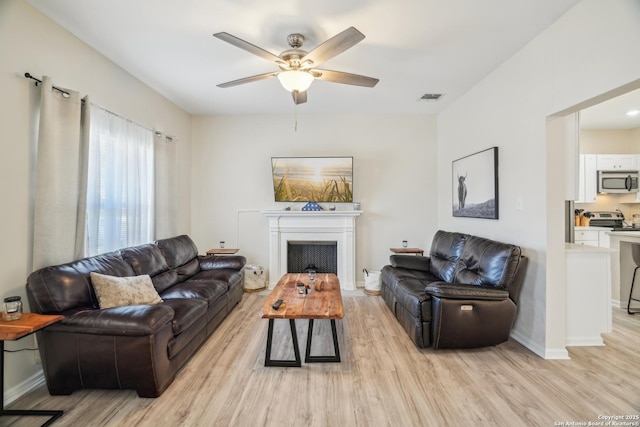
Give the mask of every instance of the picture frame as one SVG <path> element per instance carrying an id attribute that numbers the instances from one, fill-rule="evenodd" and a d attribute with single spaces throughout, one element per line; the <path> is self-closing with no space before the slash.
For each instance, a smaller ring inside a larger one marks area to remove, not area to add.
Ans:
<path id="1" fill-rule="evenodd" d="M 353 203 L 353 157 L 271 157 L 274 198 L 275 202 L 289 202 L 340 203 Z"/>
<path id="2" fill-rule="evenodd" d="M 452 161 L 452 213 L 454 217 L 463 217 L 489 219 L 499 219 L 498 162 L 498 147 L 489 148 Z"/>

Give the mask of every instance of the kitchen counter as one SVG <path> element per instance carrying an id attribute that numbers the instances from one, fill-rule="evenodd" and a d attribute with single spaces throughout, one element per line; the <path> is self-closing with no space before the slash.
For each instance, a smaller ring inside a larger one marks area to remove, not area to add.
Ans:
<path id="1" fill-rule="evenodd" d="M 599 231 L 607 231 L 612 229 L 608 227 L 588 226 L 576 226 L 574 227 L 576 231 L 592 230 Z"/>
<path id="2" fill-rule="evenodd" d="M 636 265 L 631 256 L 631 244 L 640 244 L 640 231 L 612 231 L 607 233 L 610 238 L 610 247 L 619 253 L 612 256 L 612 265 L 611 263 L 612 275 L 611 281 L 612 287 L 612 301 L 615 306 L 622 308 L 627 307 L 633 274 Z"/>
<path id="3" fill-rule="evenodd" d="M 572 243 L 567 243 L 566 241 L 565 246 L 565 253 L 613 253 L 617 251 L 609 247 L 603 247 L 589 246 Z M 637 236 L 640 237 L 640 234 Z"/>

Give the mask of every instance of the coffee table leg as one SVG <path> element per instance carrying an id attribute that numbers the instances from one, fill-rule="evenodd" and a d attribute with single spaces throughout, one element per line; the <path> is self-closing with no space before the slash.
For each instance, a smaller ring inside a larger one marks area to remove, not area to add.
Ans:
<path id="1" fill-rule="evenodd" d="M 271 359 L 271 355 L 273 332 L 274 319 L 269 319 L 268 334 L 267 338 L 265 362 L 265 366 L 286 367 L 301 367 L 301 360 L 298 343 L 296 327 L 294 319 L 289 319 L 295 358 L 295 360 L 277 360 Z"/>
<path id="2" fill-rule="evenodd" d="M 310 354 L 311 350 L 311 346 L 313 330 L 313 319 L 309 319 L 308 333 L 307 338 L 307 343 L 305 355 L 305 363 L 314 363 L 337 362 L 341 362 L 336 327 L 335 319 L 331 319 L 331 324 L 334 348 L 334 356 L 313 356 Z"/>

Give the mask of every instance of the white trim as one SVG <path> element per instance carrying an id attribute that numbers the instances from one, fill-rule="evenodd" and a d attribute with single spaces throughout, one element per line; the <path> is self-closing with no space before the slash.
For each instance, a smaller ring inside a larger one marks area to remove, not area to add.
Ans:
<path id="1" fill-rule="evenodd" d="M 359 211 L 299 211 L 269 210 L 261 212 L 269 220 L 269 288 L 272 289 L 283 275 L 287 273 L 287 246 L 289 241 L 329 241 L 336 242 L 337 248 L 337 274 L 342 290 L 356 290 L 355 250 L 356 234 L 355 220 L 363 212 Z"/>
<path id="2" fill-rule="evenodd" d="M 4 406 L 8 405 L 15 401 L 21 397 L 33 391 L 45 383 L 44 373 L 42 369 L 41 369 L 25 380 L 21 382 L 15 386 L 5 390 L 4 399 Z"/>
<path id="3" fill-rule="evenodd" d="M 569 354 L 566 348 L 553 349 L 549 349 L 541 346 L 531 340 L 517 331 L 512 331 L 509 337 L 526 347 L 537 355 L 545 359 L 552 360 L 570 360 Z"/>
<path id="4" fill-rule="evenodd" d="M 575 337 L 569 338 L 568 336 L 566 343 L 567 346 L 603 346 L 605 345 L 602 337 Z"/>

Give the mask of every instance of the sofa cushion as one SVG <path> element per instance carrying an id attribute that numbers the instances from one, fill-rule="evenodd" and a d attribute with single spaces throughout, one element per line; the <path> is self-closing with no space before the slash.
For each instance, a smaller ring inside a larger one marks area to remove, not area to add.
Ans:
<path id="1" fill-rule="evenodd" d="M 214 280 L 208 280 L 194 281 L 190 280 L 186 282 L 176 284 L 160 294 L 163 300 L 179 298 L 194 298 L 206 301 L 208 306 L 212 304 L 218 299 L 224 296 L 229 287 L 226 283 Z"/>
<path id="2" fill-rule="evenodd" d="M 93 287 L 101 309 L 131 305 L 152 304 L 159 304 L 162 300 L 153 286 L 151 279 L 148 275 L 144 275 L 131 277 L 117 277 L 91 272 L 90 275 Z"/>
<path id="3" fill-rule="evenodd" d="M 176 268 L 175 270 L 178 276 L 180 281 L 184 281 L 198 273 L 200 270 L 200 265 L 198 259 L 194 259 L 189 262 Z"/>
<path id="4" fill-rule="evenodd" d="M 223 256 L 210 255 L 206 256 L 200 256 L 199 259 L 200 267 L 202 270 L 223 269 L 227 269 L 240 270 L 244 267 L 246 263 L 246 257 L 238 255 L 231 256 L 227 255 Z"/>
<path id="5" fill-rule="evenodd" d="M 216 270 L 202 270 L 198 273 L 189 279 L 188 281 L 220 281 L 226 283 L 231 287 L 235 285 L 242 284 L 244 273 L 242 270 L 226 269 L 218 269 Z"/>
<path id="6" fill-rule="evenodd" d="M 91 286 L 89 274 L 93 271 L 104 274 L 119 276 L 131 276 L 136 275 L 130 265 L 124 261 L 119 252 L 112 252 L 83 259 L 66 264 L 42 268 L 32 273 L 28 278 L 27 287 L 32 296 L 33 310 L 43 314 L 51 314 L 62 313 L 72 310 L 88 308 L 98 308 L 98 302 Z"/>
<path id="7" fill-rule="evenodd" d="M 521 249 L 517 246 L 512 245 L 474 236 L 470 236 L 461 254 L 459 267 L 452 282 L 463 284 L 491 286 L 505 288 L 512 282 L 518 267 L 521 254 Z"/>
<path id="8" fill-rule="evenodd" d="M 196 299 L 167 299 L 162 303 L 172 308 L 175 313 L 172 323 L 173 335 L 178 335 L 192 326 L 195 322 L 206 314 L 207 308 L 207 304 L 204 300 Z"/>
<path id="9" fill-rule="evenodd" d="M 425 283 L 415 279 L 409 279 L 398 282 L 396 293 L 396 297 L 397 303 L 401 305 L 410 315 L 425 322 L 431 320 L 431 297 L 425 291 Z"/>
<path id="10" fill-rule="evenodd" d="M 198 252 L 197 247 L 191 238 L 185 235 L 175 237 L 166 239 L 158 240 L 155 243 L 160 250 L 170 268 L 175 268 L 186 264 L 198 256 Z"/>
<path id="11" fill-rule="evenodd" d="M 452 282 L 454 278 L 458 265 L 458 261 L 462 253 L 465 243 L 468 239 L 469 235 L 453 232 L 447 232 L 440 230 L 435 234 L 430 252 L 430 272 L 441 280 L 448 282 Z"/>
<path id="12" fill-rule="evenodd" d="M 153 244 L 146 244 L 133 247 L 122 249 L 121 253 L 124 260 L 131 265 L 136 275 L 145 275 L 154 276 L 168 270 L 169 268 L 166 261 L 158 247 Z"/>
<path id="13" fill-rule="evenodd" d="M 180 281 L 178 274 L 175 270 L 170 270 L 153 277 L 152 278 L 153 285 L 158 292 L 162 292 Z"/>
<path id="14" fill-rule="evenodd" d="M 401 268 L 422 271 L 430 271 L 430 258 L 422 256 L 406 255 L 390 255 L 390 263 L 392 267 Z"/>

